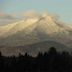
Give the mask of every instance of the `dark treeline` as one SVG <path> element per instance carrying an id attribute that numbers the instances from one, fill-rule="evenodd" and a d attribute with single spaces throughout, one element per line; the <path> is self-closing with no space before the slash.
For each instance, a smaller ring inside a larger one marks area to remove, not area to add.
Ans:
<path id="1" fill-rule="evenodd" d="M 49 51 L 42 54 L 40 51 L 38 55 L 36 56 L 38 57 L 35 57 L 29 56 L 26 52 L 25 55 L 18 54 L 20 55 L 17 57 L 13 56 L 9 57 L 2 56 L 0 52 L 0 72 L 6 71 L 9 72 L 72 72 L 72 57 L 68 52 L 64 52 L 60 53 L 55 50 L 55 48 L 51 47 Z"/>

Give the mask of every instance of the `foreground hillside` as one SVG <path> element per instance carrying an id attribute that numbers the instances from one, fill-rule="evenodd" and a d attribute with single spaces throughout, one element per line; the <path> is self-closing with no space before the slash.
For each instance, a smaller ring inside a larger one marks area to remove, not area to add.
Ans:
<path id="1" fill-rule="evenodd" d="M 13 72 L 72 72 L 72 55 L 68 55 L 70 54 L 68 52 L 64 52 L 60 53 L 55 50 L 54 47 L 50 47 L 52 48 L 47 52 L 44 52 L 43 55 L 40 51 L 37 56 L 38 57 L 33 57 L 29 55 L 26 53 L 25 54 L 25 55 L 18 54 L 20 55 L 17 57 L 13 56 L 9 57 L 2 56 L 0 53 L 0 71 L 4 72 L 2 71 Z"/>

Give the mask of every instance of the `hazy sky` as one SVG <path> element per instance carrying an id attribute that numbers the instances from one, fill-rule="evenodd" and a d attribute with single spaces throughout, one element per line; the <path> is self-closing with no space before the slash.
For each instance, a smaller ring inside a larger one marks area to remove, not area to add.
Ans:
<path id="1" fill-rule="evenodd" d="M 72 0 L 0 0 L 0 12 L 4 12 L 8 14 L 10 14 L 14 13 L 12 14 L 17 13 L 21 13 L 26 11 L 33 10 L 40 12 L 47 11 L 50 13 L 57 14 L 61 17 L 61 21 L 62 20 L 65 22 L 72 23 Z"/>

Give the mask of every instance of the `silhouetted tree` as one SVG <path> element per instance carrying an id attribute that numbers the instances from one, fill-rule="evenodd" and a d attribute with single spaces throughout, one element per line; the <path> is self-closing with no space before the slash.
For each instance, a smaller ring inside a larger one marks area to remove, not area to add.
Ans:
<path id="1" fill-rule="evenodd" d="M 29 55 L 26 53 L 24 54 L 26 55 L 22 55 L 20 52 L 18 57 L 13 56 L 9 57 L 2 56 L 1 52 L 0 55 L 0 71 L 3 72 L 4 70 L 8 72 L 72 72 L 72 55 L 71 55 L 67 52 L 63 52 L 61 53 L 57 52 L 55 48 L 53 47 L 51 47 L 49 51 L 44 53 L 43 55 L 40 51 L 37 56 L 38 57 L 33 57 Z"/>

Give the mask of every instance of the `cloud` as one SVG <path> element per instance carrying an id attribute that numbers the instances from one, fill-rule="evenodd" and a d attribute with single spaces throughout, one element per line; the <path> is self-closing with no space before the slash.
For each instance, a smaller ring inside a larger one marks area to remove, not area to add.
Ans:
<path id="1" fill-rule="evenodd" d="M 5 14 L 4 13 L 0 13 L 0 17 L 4 16 Z"/>
<path id="2" fill-rule="evenodd" d="M 42 13 L 39 13 L 35 11 L 30 10 L 32 11 L 29 11 L 18 14 L 12 14 L 8 15 L 10 14 L 0 13 L 0 24 L 6 24 L 12 22 L 18 21 L 24 19 L 25 17 L 28 18 L 35 17 L 40 18 L 44 16 L 47 17 L 52 18 L 50 19 L 57 21 L 55 22 L 59 21 L 59 16 L 56 14 L 51 14 L 48 12 L 47 11 Z"/>
<path id="3" fill-rule="evenodd" d="M 21 13 L 21 16 L 24 17 L 39 17 L 41 15 L 35 11 L 28 11 L 26 12 Z"/>
<path id="4" fill-rule="evenodd" d="M 4 13 L 0 13 L 0 19 L 4 19 L 11 20 L 17 19 L 12 15 L 6 14 Z"/>
<path id="5" fill-rule="evenodd" d="M 0 13 L 0 25 L 8 24 L 19 20 L 14 14 L 8 15 L 10 14 Z"/>

